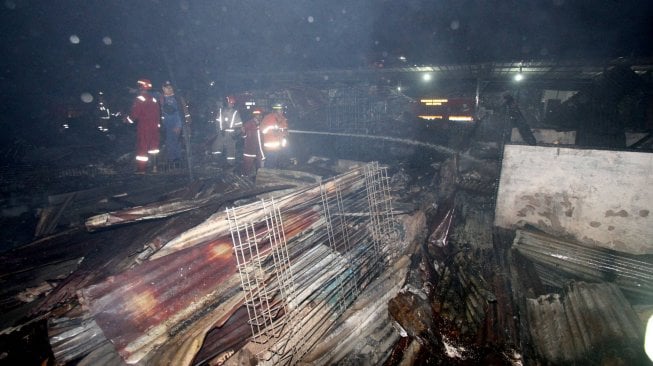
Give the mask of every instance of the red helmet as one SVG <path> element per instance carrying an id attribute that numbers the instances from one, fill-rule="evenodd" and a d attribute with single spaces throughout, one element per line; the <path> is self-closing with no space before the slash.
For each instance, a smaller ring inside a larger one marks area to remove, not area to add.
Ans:
<path id="1" fill-rule="evenodd" d="M 260 108 L 255 108 L 252 110 L 252 114 L 255 116 L 259 116 L 263 114 L 263 110 Z"/>
<path id="2" fill-rule="evenodd" d="M 139 79 L 137 82 L 141 90 L 151 90 L 152 88 L 152 84 L 150 80 L 146 79 Z"/>
<path id="3" fill-rule="evenodd" d="M 235 104 L 236 102 L 236 98 L 233 96 L 227 96 L 226 99 L 227 103 L 230 104 Z"/>

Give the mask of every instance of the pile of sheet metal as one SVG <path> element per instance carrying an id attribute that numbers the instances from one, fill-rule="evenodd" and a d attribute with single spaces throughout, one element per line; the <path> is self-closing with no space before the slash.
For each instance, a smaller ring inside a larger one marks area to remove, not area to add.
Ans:
<path id="1" fill-rule="evenodd" d="M 379 275 L 385 266 L 382 244 L 394 239 L 391 208 L 385 168 L 369 165 L 317 185 L 308 186 L 287 195 L 217 212 L 204 222 L 170 240 L 141 264 L 82 289 L 78 294 L 83 311 L 50 320 L 51 347 L 59 362 L 67 362 L 86 355 L 85 363 L 108 357 L 103 349 L 108 339 L 126 363 L 142 362 L 149 364 L 191 364 L 198 354 L 204 360 L 224 359 L 238 350 L 236 346 L 251 338 L 253 343 L 245 347 L 261 361 L 275 363 L 287 359 L 297 362 L 322 336 L 351 304 L 365 287 Z M 229 336 L 240 335 L 233 343 L 212 342 L 223 326 Z M 243 319 L 242 305 L 248 311 Z M 242 320 L 230 323 L 232 316 Z"/>

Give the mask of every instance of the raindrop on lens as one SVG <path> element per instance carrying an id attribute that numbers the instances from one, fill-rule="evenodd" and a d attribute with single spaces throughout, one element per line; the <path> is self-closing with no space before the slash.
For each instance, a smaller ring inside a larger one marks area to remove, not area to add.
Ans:
<path id="1" fill-rule="evenodd" d="M 80 42 L 80 40 L 78 36 L 74 34 L 70 36 L 69 39 L 72 44 L 79 44 Z"/>
<path id="2" fill-rule="evenodd" d="M 81 94 L 81 100 L 85 103 L 90 103 L 92 102 L 94 98 L 93 98 L 92 94 L 88 93 L 89 92 L 85 92 Z"/>
<path id="3" fill-rule="evenodd" d="M 110 37 L 106 36 L 102 38 L 102 40 L 105 45 L 111 45 L 112 43 L 112 39 Z"/>

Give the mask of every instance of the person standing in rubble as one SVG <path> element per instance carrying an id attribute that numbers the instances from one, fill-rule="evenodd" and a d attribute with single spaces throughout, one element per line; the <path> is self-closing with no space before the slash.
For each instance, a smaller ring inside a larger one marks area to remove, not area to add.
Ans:
<path id="1" fill-rule="evenodd" d="M 129 115 L 125 117 L 127 122 L 137 124 L 137 135 L 136 152 L 137 174 L 145 174 L 147 169 L 148 163 L 152 164 L 153 172 L 156 172 L 156 158 L 159 152 L 159 134 L 160 108 L 157 100 L 150 92 L 152 88 L 152 83 L 147 79 L 140 79 L 138 82 L 139 93 L 134 100 Z"/>
<path id="2" fill-rule="evenodd" d="M 97 107 L 95 112 L 98 119 L 98 129 L 102 132 L 108 130 L 109 126 L 109 122 L 112 116 L 111 112 L 106 103 L 105 97 L 103 92 L 99 90 L 97 100 L 98 100 Z"/>
<path id="3" fill-rule="evenodd" d="M 226 107 L 220 107 L 216 115 L 216 129 L 217 135 L 212 144 L 212 154 L 223 157 L 229 167 L 233 167 L 236 159 L 236 142 L 241 136 L 242 121 L 239 111 L 235 108 L 236 100 L 235 96 L 226 96 Z"/>
<path id="4" fill-rule="evenodd" d="M 509 141 L 512 127 L 516 127 L 518 130 L 523 140 L 530 145 L 536 145 L 537 142 L 533 134 L 513 96 L 509 94 L 504 94 L 504 105 L 506 109 L 506 117 L 508 121 L 508 125 L 505 132 L 506 135 L 503 141 Z"/>
<path id="5" fill-rule="evenodd" d="M 162 122 L 165 132 L 165 151 L 168 164 L 178 164 L 181 159 L 181 137 L 184 124 L 190 125 L 191 121 L 188 105 L 183 97 L 175 94 L 174 87 L 170 81 L 166 81 L 162 86 L 161 106 L 162 118 Z"/>
<path id="6" fill-rule="evenodd" d="M 271 168 L 280 168 L 284 158 L 285 152 L 287 148 L 288 128 L 288 121 L 284 114 L 284 105 L 280 103 L 273 104 L 273 111 L 267 114 L 263 119 L 260 124 L 263 146 L 263 151 L 266 157 L 265 166 Z"/>
<path id="7" fill-rule="evenodd" d="M 254 180 L 256 175 L 257 168 L 261 166 L 265 156 L 261 146 L 261 138 L 259 126 L 263 116 L 263 111 L 256 107 L 252 112 L 252 118 L 243 125 L 242 132 L 242 138 L 244 139 L 243 150 L 242 170 L 241 173 L 244 176 Z"/>

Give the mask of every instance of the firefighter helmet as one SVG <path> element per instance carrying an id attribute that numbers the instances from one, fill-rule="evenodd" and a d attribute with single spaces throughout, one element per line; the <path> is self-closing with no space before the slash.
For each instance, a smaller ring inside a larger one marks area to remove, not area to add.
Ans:
<path id="1" fill-rule="evenodd" d="M 263 114 L 263 110 L 260 108 L 255 108 L 252 110 L 252 114 L 255 116 L 261 116 Z"/>
<path id="2" fill-rule="evenodd" d="M 275 110 L 282 110 L 284 109 L 284 105 L 281 103 L 275 103 L 274 105 L 273 103 L 272 109 Z"/>
<path id="3" fill-rule="evenodd" d="M 140 89 L 143 90 L 151 90 L 152 88 L 152 84 L 150 80 L 146 79 L 139 79 L 137 82 Z"/>
<path id="4" fill-rule="evenodd" d="M 227 104 L 236 104 L 236 99 L 235 97 L 230 95 L 231 96 L 227 96 L 226 99 Z"/>

